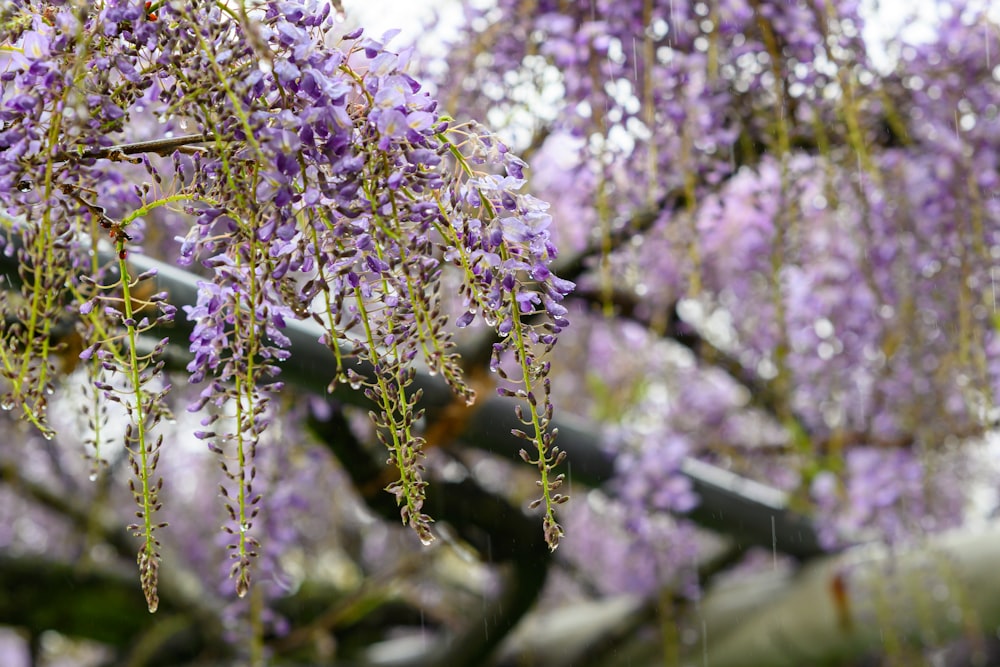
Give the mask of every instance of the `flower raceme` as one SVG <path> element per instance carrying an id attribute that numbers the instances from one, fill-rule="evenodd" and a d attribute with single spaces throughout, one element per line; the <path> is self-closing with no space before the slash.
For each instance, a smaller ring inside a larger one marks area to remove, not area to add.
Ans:
<path id="1" fill-rule="evenodd" d="M 873 532 L 892 540 L 956 524 L 970 508 L 957 499 L 972 486 L 961 474 L 981 436 L 994 428 L 999 377 L 995 268 L 1000 246 L 997 156 L 1000 33 L 982 3 L 943 1 L 935 37 L 909 44 L 905 36 L 872 50 L 864 3 L 848 0 L 596 0 L 589 2 L 499 0 L 469 11 L 453 42 L 425 67 L 444 99 L 503 124 L 493 128 L 519 140 L 534 164 L 533 190 L 553 200 L 559 245 L 580 252 L 576 312 L 572 340 L 559 348 L 587 358 L 587 364 L 562 364 L 567 392 L 555 402 L 610 424 L 620 484 L 617 497 L 634 516 L 688 508 L 693 499 L 679 472 L 686 456 L 724 463 L 812 501 L 824 544 L 865 539 Z M 607 317 L 600 325 L 587 322 L 586 312 L 601 309 Z M 584 384 L 616 389 L 605 394 L 574 390 Z M 668 574 L 643 586 L 649 590 L 674 579 Z M 606 578 L 599 560 L 590 559 L 595 577 Z M 920 454 L 876 454 L 896 447 Z M 691 559 L 677 557 L 676 568 L 687 568 Z M 629 552 L 647 555 L 639 542 Z M 886 486 L 883 473 L 901 482 Z"/>
<path id="2" fill-rule="evenodd" d="M 521 456 L 539 468 L 546 538 L 554 549 L 561 533 L 553 508 L 565 499 L 553 469 L 563 456 L 551 442 L 546 353 L 568 321 L 561 300 L 574 287 L 547 268 L 555 255 L 545 203 L 522 192 L 525 164 L 484 128 L 443 116 L 436 102 L 407 71 L 409 52 L 393 52 L 387 45 L 393 34 L 375 40 L 356 30 L 330 46 L 336 22 L 323 2 L 265 2 L 250 8 L 223 3 L 109 1 L 101 4 L 17 2 L 0 12 L 0 55 L 4 60 L 0 114 L 0 200 L 11 215 L 6 234 L 18 240 L 22 268 L 21 301 L 2 305 L 8 320 L 26 324 L 7 327 L 0 339 L 4 400 L 45 430 L 45 395 L 56 371 L 50 362 L 50 325 L 68 307 L 79 311 L 92 381 L 107 384 L 106 373 L 125 380 L 103 394 L 135 406 L 129 434 L 141 520 L 143 586 L 154 609 L 157 551 L 154 537 L 159 446 L 152 432 L 166 389 L 147 390 L 164 363 L 136 353 L 137 340 L 148 328 L 132 314 L 127 250 L 171 228 L 180 244 L 179 260 L 203 273 L 196 304 L 185 309 L 192 323 L 190 379 L 206 386 L 191 409 L 205 414 L 198 436 L 219 453 L 237 593 L 246 594 L 259 544 L 253 530 L 262 497 L 254 489 L 256 448 L 275 411 L 270 401 L 289 343 L 282 331 L 289 319 L 311 318 L 325 329 L 322 341 L 336 356 L 330 384 L 346 382 L 364 391 L 374 406 L 370 414 L 399 478 L 387 488 L 398 500 L 402 517 L 427 543 L 433 536 L 423 505 L 419 395 L 410 385 L 418 363 L 441 375 L 461 398 L 475 400 L 453 343 L 443 291 L 456 284 L 462 308 L 454 323 L 461 328 L 480 318 L 496 331 L 492 366 L 503 380 L 502 393 L 523 399 L 518 412 L 529 448 Z M 111 268 L 98 262 L 102 228 L 111 229 L 120 260 Z M 351 356 L 371 362 L 368 377 L 355 371 Z"/>

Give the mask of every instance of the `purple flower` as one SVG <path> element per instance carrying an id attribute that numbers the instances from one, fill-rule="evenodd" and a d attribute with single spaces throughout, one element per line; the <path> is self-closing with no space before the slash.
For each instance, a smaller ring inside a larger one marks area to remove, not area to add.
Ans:
<path id="1" fill-rule="evenodd" d="M 389 140 L 405 138 L 408 130 L 407 119 L 403 113 L 396 109 L 388 109 L 378 113 L 376 117 L 376 126 L 382 137 L 379 144 L 379 148 L 383 150 L 387 149 L 389 145 Z"/>

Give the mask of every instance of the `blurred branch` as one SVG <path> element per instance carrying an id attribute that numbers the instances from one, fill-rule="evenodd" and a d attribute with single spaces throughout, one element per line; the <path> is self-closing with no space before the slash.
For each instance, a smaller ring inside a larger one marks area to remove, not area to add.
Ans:
<path id="1" fill-rule="evenodd" d="M 36 502 L 41 506 L 69 520 L 76 526 L 96 528 L 101 540 L 112 546 L 119 555 L 132 559 L 136 548 L 120 524 L 111 522 L 103 517 L 94 516 L 95 509 L 80 502 L 71 496 L 57 493 L 45 485 L 29 479 L 21 474 L 20 467 L 4 461 L 0 466 L 0 482 L 9 486 L 22 495 Z"/>
<path id="2" fill-rule="evenodd" d="M 617 649 L 621 643 L 634 635 L 639 629 L 648 627 L 646 624 L 654 614 L 654 605 L 642 595 L 620 595 L 601 599 L 581 601 L 533 614 L 530 623 L 522 624 L 504 645 L 498 660 L 498 667 L 516 667 L 528 664 L 549 667 L 596 667 L 600 665 L 621 665 L 634 663 L 622 661 Z M 666 664 L 661 657 L 660 664 Z"/>
<path id="3" fill-rule="evenodd" d="M 686 516 L 702 525 L 727 534 L 743 545 L 772 547 L 797 557 L 806 558 L 824 553 L 808 520 L 791 512 L 784 494 L 704 463 L 689 459 L 682 469 L 701 498 L 700 505 Z M 558 446 L 568 453 L 567 472 L 568 481 L 596 487 L 611 479 L 615 471 L 614 455 L 602 446 L 600 426 L 563 416 L 554 420 L 552 425 L 559 430 Z M 320 369 L 334 367 L 333 353 L 318 342 L 324 332 L 311 321 L 290 321 L 285 332 L 291 342 L 291 357 L 282 364 L 282 379 L 319 395 L 326 395 L 329 379 Z M 523 427 L 514 414 L 514 403 L 508 399 L 495 396 L 480 399 L 459 438 L 469 445 L 515 459 L 523 442 L 511 435 L 511 430 Z M 129 259 L 139 273 L 155 268 L 157 289 L 169 292 L 169 301 L 179 308 L 196 303 L 198 277 L 173 266 L 133 252 Z M 442 378 L 417 372 L 413 389 L 423 391 L 422 405 L 432 422 L 435 413 L 448 407 L 455 399 Z M 182 365 L 193 325 L 180 315 L 172 326 L 156 334 L 170 337 L 178 356 L 168 361 Z M 331 396 L 349 404 L 372 407 L 362 392 L 340 383 Z M 18 280 L 17 259 L 0 254 L 0 275 L 6 275 L 10 284 Z M 354 360 L 354 370 L 364 376 L 373 376 L 371 365 L 363 360 Z"/>
<path id="4" fill-rule="evenodd" d="M 502 567 L 503 585 L 498 598 L 485 605 L 479 617 L 468 619 L 462 632 L 442 642 L 432 642 L 426 653 L 401 655 L 394 659 L 377 661 L 383 667 L 430 667 L 438 665 L 481 667 L 507 634 L 533 605 L 543 587 L 551 560 L 536 519 L 528 516 L 504 499 L 482 488 L 470 475 L 459 481 L 436 479 L 428 487 L 425 508 L 438 522 L 448 522 L 464 541 L 474 546 L 489 564 Z M 327 445 L 342 464 L 369 505 L 388 521 L 399 522 L 399 511 L 392 496 L 384 492 L 384 469 L 352 434 L 341 411 L 336 411 L 328 421 L 310 420 L 311 429 Z"/>
<path id="5" fill-rule="evenodd" d="M 998 649 L 994 634 L 1000 622 L 1000 580 L 994 574 L 1000 556 L 1000 522 L 994 521 L 985 526 L 928 536 L 907 545 L 870 544 L 814 560 L 799 569 L 785 567 L 745 572 L 710 587 L 676 619 L 678 630 L 689 636 L 683 643 L 678 667 L 786 667 L 870 664 L 864 656 L 883 655 L 889 664 L 981 665 L 994 664 Z M 594 638 L 623 633 L 624 642 L 615 646 L 608 662 L 585 662 L 591 664 L 664 665 L 663 647 L 641 632 L 655 612 L 650 601 L 637 596 L 624 596 L 537 613 L 504 646 L 505 667 L 522 664 L 526 655 L 549 667 L 579 666 L 579 644 L 584 644 L 587 658 L 600 653 Z M 928 647 L 944 647 L 930 658 L 922 652 Z"/>
<path id="6" fill-rule="evenodd" d="M 154 624 L 141 596 L 135 574 L 128 568 L 105 569 L 86 556 L 69 565 L 26 557 L 0 555 L 0 588 L 8 597 L 0 596 L 0 623 L 27 627 L 34 633 L 50 628 L 67 635 L 85 637 L 111 644 L 122 650 L 145 637 L 144 633 L 154 631 Z M 160 583 L 161 608 L 169 615 L 183 609 L 185 620 L 173 634 L 185 636 L 180 642 L 175 636 L 157 638 L 157 645 L 168 640 L 184 656 L 189 649 L 192 656 L 211 637 L 221 637 L 222 629 L 218 622 L 219 610 L 208 602 L 195 575 L 181 567 L 180 560 L 166 551 Z M 97 538 L 109 545 L 126 562 L 134 562 L 137 547 L 121 524 L 90 503 L 82 503 L 71 495 L 57 493 L 46 486 L 24 476 L 16 465 L 4 462 L 0 467 L 0 482 L 52 512 L 67 519 L 83 532 L 92 531 Z M 139 625 L 133 629 L 130 624 L 121 635 L 108 639 L 97 620 L 91 621 L 87 606 L 95 602 L 86 595 L 91 581 L 96 588 L 108 587 L 111 592 L 107 600 L 102 599 L 99 604 L 109 606 L 101 613 L 126 615 Z M 45 597 L 46 578 L 50 573 L 54 576 L 69 567 L 70 573 L 60 587 L 52 583 L 47 599 L 22 598 L 25 608 L 3 606 L 15 592 L 3 583 L 7 575 L 16 580 L 22 570 L 31 568 L 33 560 L 37 569 L 27 580 L 36 582 L 38 598 Z M 53 618 L 46 606 L 63 610 Z M 76 600 L 82 589 L 84 601 Z M 84 623 L 78 615 L 88 619 Z"/>
<path id="7" fill-rule="evenodd" d="M 50 629 L 71 637 L 82 637 L 113 646 L 123 654 L 149 633 L 158 633 L 156 628 L 170 618 L 174 620 L 170 636 L 158 636 L 156 659 L 144 664 L 168 664 L 188 661 L 197 656 L 208 646 L 225 646 L 220 640 L 221 628 L 218 622 L 205 619 L 189 612 L 198 606 L 189 606 L 189 600 L 176 600 L 169 594 L 161 595 L 160 613 L 155 617 L 149 613 L 135 577 L 119 568 L 111 568 L 90 564 L 84 567 L 76 563 L 57 562 L 35 554 L 23 556 L 0 552 L 0 624 L 26 628 L 33 636 Z"/>
<path id="8" fill-rule="evenodd" d="M 127 646 L 132 639 L 150 626 L 152 617 L 149 613 L 134 578 L 114 569 L 91 567 L 85 570 L 72 564 L 48 560 L 37 555 L 21 556 L 0 553 L 0 588 L 4 593 L 0 598 L 0 623 L 24 627 L 33 632 L 55 629 L 67 635 L 85 637 L 116 646 Z"/>
<path id="9" fill-rule="evenodd" d="M 701 601 L 697 613 L 705 634 L 683 665 L 709 664 L 713 667 L 796 667 L 800 665 L 842 664 L 870 652 L 899 652 L 911 647 L 943 644 L 950 640 L 965 638 L 975 643 L 993 635 L 1000 621 L 1000 579 L 995 576 L 996 563 L 1000 560 L 1000 521 L 982 528 L 931 536 L 911 546 L 868 545 L 814 561 L 795 574 L 768 572 L 742 577 L 708 591 Z"/>

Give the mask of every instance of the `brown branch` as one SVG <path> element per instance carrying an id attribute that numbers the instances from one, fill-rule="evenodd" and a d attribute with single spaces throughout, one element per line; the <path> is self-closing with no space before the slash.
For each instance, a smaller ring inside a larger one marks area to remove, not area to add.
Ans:
<path id="1" fill-rule="evenodd" d="M 5 462 L 0 465 L 0 484 L 4 484 L 54 513 L 67 519 L 74 525 L 89 532 L 113 548 L 118 555 L 128 561 L 134 561 L 137 547 L 121 524 L 100 513 L 98 508 L 51 490 L 46 486 L 26 477 L 15 464 Z M 201 595 L 198 577 L 180 563 L 168 553 L 160 583 L 161 608 L 165 606 L 169 609 L 183 610 L 207 631 L 210 627 L 213 633 L 221 634 L 221 628 L 217 627 L 215 620 L 219 612 L 208 599 Z M 72 566 L 79 570 L 88 572 L 96 566 L 90 562 L 80 562 Z M 138 591 L 138 583 L 134 576 L 128 575 L 132 591 Z M 143 600 L 141 595 L 136 595 L 136 602 Z M 51 629 L 66 630 L 52 625 Z M 144 609 L 141 615 L 148 616 Z"/>
<path id="2" fill-rule="evenodd" d="M 684 472 L 703 502 L 687 516 L 706 527 L 736 536 L 746 545 L 755 544 L 771 548 L 776 535 L 777 549 L 805 559 L 823 552 L 815 533 L 807 520 L 790 511 L 787 498 L 775 489 L 754 490 L 762 486 L 694 460 L 687 462 Z M 553 428 L 559 428 L 559 447 L 569 453 L 574 483 L 598 486 L 612 478 L 615 469 L 614 456 L 603 447 L 599 427 L 564 416 L 553 421 Z M 335 359 L 326 347 L 317 343 L 322 334 L 321 328 L 309 321 L 289 321 L 285 333 L 291 341 L 292 356 L 282 364 L 282 379 L 320 395 L 327 394 L 329 377 L 316 369 L 330 368 Z M 511 429 L 524 428 L 513 412 L 513 402 L 502 398 L 485 396 L 481 405 L 460 436 L 462 441 L 481 449 L 512 456 L 523 443 L 511 435 Z M 179 308 L 197 302 L 197 276 L 146 256 L 136 254 L 131 260 L 138 272 L 157 268 L 156 287 L 170 294 L 170 302 Z M 452 401 L 453 395 L 442 379 L 419 371 L 414 378 L 414 388 L 422 391 L 421 407 L 426 408 L 428 416 Z M 156 335 L 169 337 L 176 346 L 169 349 L 166 362 L 182 369 L 190 357 L 183 351 L 194 325 L 185 318 L 179 316 L 172 326 L 159 329 Z M 339 400 L 368 408 L 372 405 L 363 394 L 345 384 L 336 386 L 333 396 Z M 0 253 L 0 273 L 13 287 L 19 283 L 18 259 Z M 370 363 L 358 359 L 355 368 L 362 376 L 375 372 Z"/>
<path id="3" fill-rule="evenodd" d="M 530 517 L 503 497 L 484 488 L 471 476 L 461 480 L 435 479 L 427 490 L 426 505 L 437 520 L 449 523 L 462 540 L 477 550 L 485 562 L 499 569 L 503 581 L 499 595 L 479 618 L 470 618 L 467 625 L 423 653 L 382 663 L 394 667 L 425 667 L 432 665 L 476 666 L 484 664 L 503 638 L 532 607 L 541 591 L 552 561 L 535 517 Z M 309 428 L 331 451 L 343 465 L 358 490 L 366 492 L 364 498 L 369 507 L 390 521 L 398 521 L 399 511 L 391 495 L 383 492 L 373 482 L 381 478 L 384 467 L 351 432 L 343 412 L 338 410 L 326 422 L 310 417 Z M 318 620 L 322 623 L 340 622 L 347 608 L 356 601 L 347 600 Z"/>
<path id="4" fill-rule="evenodd" d="M 114 525 L 109 521 L 92 515 L 88 506 L 80 503 L 71 497 L 54 492 L 44 485 L 29 479 L 22 474 L 18 466 L 5 461 L 0 466 L 0 482 L 7 485 L 49 510 L 70 520 L 75 526 L 95 528 L 100 538 L 115 549 L 118 554 L 127 558 L 134 558 L 135 547 L 127 537 L 127 533 L 121 525 Z"/>
<path id="5" fill-rule="evenodd" d="M 52 161 L 61 162 L 75 160 L 98 159 L 114 159 L 119 156 L 126 156 L 149 153 L 161 155 L 166 155 L 175 150 L 209 141 L 213 136 L 206 133 L 200 133 L 168 138 L 114 145 L 107 147 L 98 147 L 86 149 L 78 152 L 62 152 L 55 155 Z"/>

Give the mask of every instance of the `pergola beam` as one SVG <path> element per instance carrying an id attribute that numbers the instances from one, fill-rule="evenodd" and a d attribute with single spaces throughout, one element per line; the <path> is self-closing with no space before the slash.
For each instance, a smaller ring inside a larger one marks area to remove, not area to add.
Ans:
<path id="1" fill-rule="evenodd" d="M 705 527 L 726 534 L 740 546 L 761 546 L 804 559 L 825 553 L 808 519 L 789 511 L 787 498 L 782 492 L 689 457 L 681 468 L 701 500 L 699 506 L 684 516 Z M 615 470 L 614 455 L 601 445 L 600 426 L 567 416 L 558 416 L 551 425 L 559 430 L 558 446 L 568 454 L 566 469 L 571 483 L 597 487 L 609 481 Z M 334 356 L 319 340 L 324 332 L 313 321 L 289 321 L 284 332 L 291 341 L 290 358 L 281 363 L 282 380 L 319 395 L 326 395 L 332 373 L 323 373 L 321 369 L 334 367 Z M 463 431 L 457 436 L 465 444 L 506 457 L 515 457 L 523 442 L 511 435 L 511 430 L 522 426 L 515 416 L 513 400 L 497 396 L 483 397 L 470 411 Z M 169 301 L 179 309 L 176 322 L 155 333 L 170 338 L 175 356 L 173 364 L 183 363 L 193 325 L 183 316 L 182 306 L 196 304 L 198 275 L 133 251 L 128 258 L 137 273 L 156 270 L 157 289 L 169 292 Z M 454 397 L 442 379 L 425 372 L 417 372 L 413 387 L 423 391 L 422 406 L 431 418 L 454 402 Z M 371 407 L 362 391 L 340 384 L 333 393 L 333 397 L 347 404 Z M 0 273 L 8 286 L 16 284 L 18 277 L 17 257 L 0 253 Z M 371 375 L 370 363 L 357 359 L 355 370 L 362 375 Z"/>

